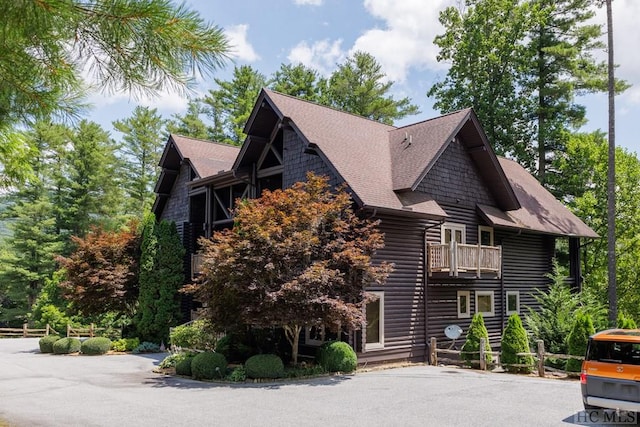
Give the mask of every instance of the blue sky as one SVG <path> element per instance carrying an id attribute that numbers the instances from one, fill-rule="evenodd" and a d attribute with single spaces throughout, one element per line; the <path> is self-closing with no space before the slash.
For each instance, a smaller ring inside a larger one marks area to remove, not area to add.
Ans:
<path id="1" fill-rule="evenodd" d="M 436 61 L 437 50 L 431 41 L 444 31 L 438 21 L 438 13 L 447 6 L 457 4 L 457 0 L 271 0 L 190 0 L 185 3 L 202 14 L 203 18 L 225 29 L 234 46 L 233 61 L 215 75 L 219 78 L 230 79 L 234 64 L 239 65 L 248 64 L 267 76 L 279 68 L 281 63 L 303 63 L 328 75 L 345 58 L 356 50 L 366 51 L 374 55 L 390 79 L 394 81 L 393 94 L 398 98 L 408 96 L 420 107 L 421 113 L 395 124 L 401 125 L 427 119 L 438 115 L 426 93 L 434 82 L 446 75 L 447 65 Z M 616 99 L 616 144 L 640 154 L 640 139 L 634 130 L 633 123 L 640 118 L 640 56 L 636 53 L 640 42 L 640 0 L 617 0 L 613 2 L 614 16 L 615 57 L 618 64 L 617 76 L 626 80 L 634 86 Z M 164 94 L 153 99 L 131 100 L 127 94 L 96 94 L 90 98 L 94 108 L 89 118 L 101 124 L 112 132 L 111 121 L 128 117 L 134 107 L 139 104 L 155 107 L 166 117 L 185 111 L 187 100 L 173 94 Z M 577 101 L 587 107 L 588 124 L 581 130 L 607 129 L 607 94 L 582 96 Z M 203 94 L 214 86 L 212 79 L 200 81 L 196 93 Z M 606 23 L 606 14 L 604 8 L 597 11 L 595 22 Z M 602 60 L 606 59 L 606 51 L 596 53 Z"/>

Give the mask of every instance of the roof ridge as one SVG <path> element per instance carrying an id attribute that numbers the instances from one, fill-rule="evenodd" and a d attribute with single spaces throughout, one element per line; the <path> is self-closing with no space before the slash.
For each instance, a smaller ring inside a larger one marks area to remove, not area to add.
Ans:
<path id="1" fill-rule="evenodd" d="M 441 119 L 450 116 L 464 112 L 472 111 L 472 107 L 469 107 L 454 111 L 434 117 L 430 118 L 417 122 L 409 124 L 399 127 L 396 128 L 396 130 L 400 130 L 405 128 L 412 127 L 432 121 Z"/>
<path id="2" fill-rule="evenodd" d="M 175 136 L 183 139 L 187 139 L 193 141 L 200 142 L 208 144 L 213 144 L 221 146 L 228 147 L 236 148 L 240 149 L 240 146 L 226 143 L 217 141 L 208 140 L 190 137 L 174 133 L 169 134 L 172 138 Z"/>

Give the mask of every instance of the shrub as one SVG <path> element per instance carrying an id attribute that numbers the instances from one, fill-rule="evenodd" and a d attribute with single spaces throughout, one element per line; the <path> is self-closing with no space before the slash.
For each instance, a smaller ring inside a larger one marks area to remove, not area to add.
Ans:
<path id="1" fill-rule="evenodd" d="M 581 313 L 577 313 L 571 332 L 568 338 L 568 354 L 571 355 L 583 356 L 585 355 L 589 337 L 596 332 L 591 317 Z M 566 363 L 566 370 L 569 372 L 580 372 L 582 363 L 582 361 L 578 359 L 568 359 Z"/>
<path id="2" fill-rule="evenodd" d="M 81 353 L 89 355 L 99 355 L 106 354 L 110 349 L 112 344 L 111 340 L 105 337 L 96 337 L 85 340 L 81 345 Z"/>
<path id="3" fill-rule="evenodd" d="M 64 354 L 75 353 L 80 352 L 81 348 L 81 342 L 78 338 L 70 337 L 62 338 L 56 341 L 53 345 L 53 354 Z"/>
<path id="4" fill-rule="evenodd" d="M 317 365 L 302 366 L 298 366 L 289 368 L 285 370 L 285 378 L 300 378 L 313 377 L 325 374 L 327 372 L 321 365 Z"/>
<path id="5" fill-rule="evenodd" d="M 132 351 L 140 345 L 140 342 L 138 338 L 123 338 L 112 342 L 112 350 L 120 352 Z"/>
<path id="6" fill-rule="evenodd" d="M 627 316 L 622 312 L 620 312 L 618 316 L 617 323 L 617 327 L 623 329 L 636 329 L 637 325 L 633 318 Z"/>
<path id="7" fill-rule="evenodd" d="M 190 324 L 178 326 L 172 329 L 170 333 L 170 341 L 173 346 L 183 348 L 203 350 L 213 350 L 216 346 L 216 335 L 213 331 L 209 323 L 203 320 L 196 320 Z"/>
<path id="8" fill-rule="evenodd" d="M 530 352 L 529 342 L 526 331 L 518 314 L 513 314 L 508 318 L 508 323 L 503 333 L 501 344 L 501 361 L 504 367 L 508 372 L 519 373 L 531 373 L 533 366 L 523 367 L 509 366 L 513 364 L 522 364 L 533 365 L 534 361 L 532 356 L 517 356 L 517 353 L 523 353 Z"/>
<path id="9" fill-rule="evenodd" d="M 357 357 L 355 352 L 349 344 L 339 341 L 333 341 L 322 345 L 318 352 L 317 361 L 327 372 L 351 372 L 355 370 L 357 366 Z"/>
<path id="10" fill-rule="evenodd" d="M 141 353 L 157 353 L 161 352 L 160 347 L 159 345 L 154 343 L 144 341 L 131 351 L 136 354 Z"/>
<path id="11" fill-rule="evenodd" d="M 194 357 L 191 363 L 192 374 L 194 379 L 199 379 L 208 380 L 216 378 L 223 378 L 226 372 L 227 362 L 224 356 L 219 353 L 207 352 L 203 352 Z"/>
<path id="12" fill-rule="evenodd" d="M 163 359 L 159 364 L 159 368 L 163 368 L 164 369 L 174 367 L 176 366 L 178 362 L 184 359 L 189 356 L 194 356 L 194 353 L 184 352 L 179 352 L 177 353 L 171 354 Z"/>
<path id="13" fill-rule="evenodd" d="M 41 352 L 44 353 L 53 353 L 53 345 L 56 341 L 60 339 L 60 337 L 56 335 L 49 335 L 42 337 L 39 341 L 39 347 Z"/>
<path id="14" fill-rule="evenodd" d="M 229 376 L 229 380 L 235 382 L 242 382 L 246 380 L 247 376 L 247 375 L 246 371 L 244 367 L 240 366 L 233 369 L 233 370 Z"/>
<path id="15" fill-rule="evenodd" d="M 263 378 L 281 378 L 284 374 L 284 365 L 281 358 L 273 354 L 260 354 L 250 357 L 245 363 L 246 375 L 250 378 L 258 379 Z"/>
<path id="16" fill-rule="evenodd" d="M 178 353 L 183 356 L 177 360 L 175 366 L 176 374 L 184 376 L 192 376 L 192 363 L 195 355 L 190 353 Z"/>
<path id="17" fill-rule="evenodd" d="M 488 332 L 485 326 L 482 314 L 477 312 L 473 317 L 467 333 L 466 340 L 461 350 L 461 358 L 470 366 L 478 366 L 478 362 L 472 362 L 479 359 L 480 343 L 480 339 L 484 337 L 485 343 L 485 359 L 488 365 L 492 362 L 491 347 L 489 341 Z"/>

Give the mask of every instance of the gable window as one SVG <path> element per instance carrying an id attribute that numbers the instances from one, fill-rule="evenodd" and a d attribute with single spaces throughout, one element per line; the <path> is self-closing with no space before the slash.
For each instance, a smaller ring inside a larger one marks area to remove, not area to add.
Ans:
<path id="1" fill-rule="evenodd" d="M 369 293 L 376 295 L 377 299 L 368 303 L 366 306 L 366 335 L 365 350 L 381 349 L 384 348 L 384 292 L 374 291 Z"/>
<path id="2" fill-rule="evenodd" d="M 520 310 L 520 304 L 519 291 L 506 291 L 506 314 L 508 315 L 515 314 L 519 314 Z"/>
<path id="3" fill-rule="evenodd" d="M 488 226 L 478 226 L 478 243 L 484 246 L 494 246 L 494 235 L 493 228 Z"/>
<path id="4" fill-rule="evenodd" d="M 470 318 L 470 291 L 457 291 L 457 308 L 458 318 Z"/>
<path id="5" fill-rule="evenodd" d="M 458 243 L 465 244 L 466 242 L 466 233 L 464 224 L 452 223 L 444 223 L 441 227 L 441 244 L 449 244 L 452 240 Z"/>
<path id="6" fill-rule="evenodd" d="M 305 327 L 305 344 L 315 346 L 319 346 L 325 342 L 325 329 L 323 325 L 319 326 L 309 326 Z"/>
<path id="7" fill-rule="evenodd" d="M 492 317 L 495 315 L 494 306 L 494 291 L 475 291 L 475 309 L 476 313 L 481 313 L 485 317 Z"/>

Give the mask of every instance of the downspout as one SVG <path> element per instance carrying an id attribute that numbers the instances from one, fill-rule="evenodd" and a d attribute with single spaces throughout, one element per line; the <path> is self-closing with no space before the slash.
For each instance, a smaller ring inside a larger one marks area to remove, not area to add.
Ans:
<path id="1" fill-rule="evenodd" d="M 424 305 L 424 312 L 425 320 L 424 331 L 425 353 L 425 363 L 429 362 L 430 347 L 430 342 L 428 322 L 428 258 L 428 254 L 427 231 L 432 228 L 442 225 L 445 221 L 443 218 L 439 222 L 425 227 L 423 231 L 423 283 Z"/>

